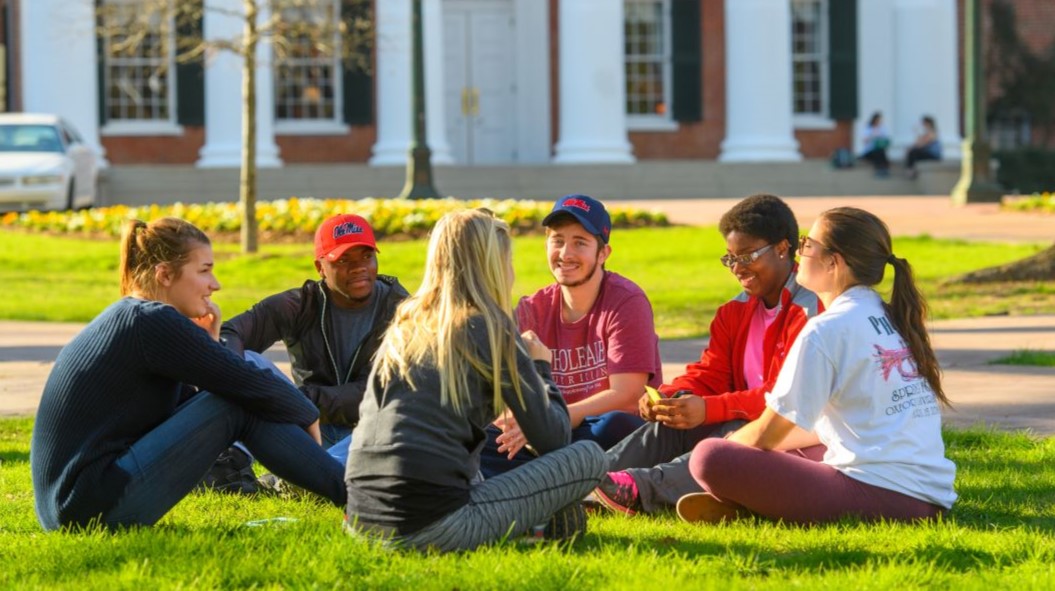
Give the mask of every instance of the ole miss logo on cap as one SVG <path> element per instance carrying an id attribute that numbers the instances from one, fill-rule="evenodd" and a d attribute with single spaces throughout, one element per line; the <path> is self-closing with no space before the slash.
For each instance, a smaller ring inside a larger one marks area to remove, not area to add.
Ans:
<path id="1" fill-rule="evenodd" d="M 347 235 L 358 234 L 362 234 L 364 231 L 363 227 L 353 222 L 346 222 L 335 226 L 332 235 L 335 240 Z"/>
<path id="2" fill-rule="evenodd" d="M 574 207 L 582 210 L 586 212 L 590 212 L 590 206 L 584 200 L 576 198 L 569 198 L 562 203 L 562 207 Z"/>

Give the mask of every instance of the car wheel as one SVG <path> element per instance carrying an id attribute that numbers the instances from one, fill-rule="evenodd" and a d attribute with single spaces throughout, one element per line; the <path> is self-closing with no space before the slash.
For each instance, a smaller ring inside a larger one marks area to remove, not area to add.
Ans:
<path id="1" fill-rule="evenodd" d="M 67 205 L 66 209 L 69 211 L 73 211 L 75 208 L 75 182 L 71 179 L 68 187 L 67 198 Z"/>

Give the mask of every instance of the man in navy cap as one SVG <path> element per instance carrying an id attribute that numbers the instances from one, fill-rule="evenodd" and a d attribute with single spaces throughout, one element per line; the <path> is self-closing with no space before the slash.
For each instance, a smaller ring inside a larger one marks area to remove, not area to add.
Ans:
<path id="1" fill-rule="evenodd" d="M 517 318 L 521 331 L 533 330 L 551 350 L 553 377 L 568 404 L 574 440 L 587 439 L 596 441 L 607 450 L 643 423 L 637 412 L 637 403 L 646 385 L 662 385 L 661 364 L 651 305 L 643 290 L 631 281 L 604 268 L 612 252 L 609 242 L 611 231 L 611 218 L 602 203 L 586 195 L 574 194 L 559 198 L 545 219 L 547 261 L 556 282 L 521 300 L 517 307 Z M 515 421 L 509 416 L 503 416 L 489 429 L 488 440 L 483 453 L 481 469 L 485 477 L 497 475 L 533 458 Z"/>

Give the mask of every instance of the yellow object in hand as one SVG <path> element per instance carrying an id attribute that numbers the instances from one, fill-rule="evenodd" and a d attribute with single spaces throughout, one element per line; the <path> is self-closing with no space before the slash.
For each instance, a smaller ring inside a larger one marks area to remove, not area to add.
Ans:
<path id="1" fill-rule="evenodd" d="M 645 390 L 651 402 L 654 403 L 658 402 L 664 398 L 664 397 L 659 391 L 654 388 L 650 386 L 646 385 Z"/>

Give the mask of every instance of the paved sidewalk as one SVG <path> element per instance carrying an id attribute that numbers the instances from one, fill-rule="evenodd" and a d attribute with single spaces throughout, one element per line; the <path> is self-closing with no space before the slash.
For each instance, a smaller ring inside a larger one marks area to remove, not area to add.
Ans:
<path id="1" fill-rule="evenodd" d="M 998 317 L 940 321 L 933 323 L 932 339 L 945 372 L 943 382 L 955 408 L 945 413 L 946 422 L 959 426 L 985 424 L 1008 429 L 1030 429 L 1042 435 L 1055 435 L 1055 368 L 1037 368 L 989 365 L 990 361 L 1018 349 L 1055 350 L 1055 316 L 1032 316 L 1028 317 Z M 61 348 L 84 325 L 0 321 L 0 415 L 28 415 L 34 412 L 53 361 Z M 706 339 L 667 340 L 661 343 L 664 375 L 668 379 L 680 374 L 686 364 L 698 358 Z M 283 348 L 274 348 L 268 354 L 285 371 L 289 371 L 288 358 Z"/>
<path id="2" fill-rule="evenodd" d="M 1055 435 L 1055 369 L 989 365 L 990 361 L 1019 349 L 1055 350 L 1055 316 L 1004 316 L 934 322 L 931 335 L 943 367 L 946 391 L 955 407 L 944 415 L 947 422 L 959 426 L 985 424 L 1008 429 L 1030 429 L 1042 435 Z M 927 234 L 938 237 L 1025 242 L 1049 242 L 1055 238 L 1055 216 L 1001 213 L 995 205 L 952 206 L 947 197 L 793 197 L 787 199 L 806 230 L 820 211 L 840 205 L 854 205 L 874 212 L 887 222 L 895 235 Z M 0 321 L 0 415 L 26 415 L 35 412 L 46 377 L 59 350 L 84 325 Z M 714 224 L 738 199 L 621 201 L 616 203 L 664 210 L 675 224 Z M 665 378 L 670 379 L 681 373 L 686 363 L 696 360 L 706 341 L 699 339 L 661 342 Z M 268 353 L 288 373 L 288 359 L 284 350 L 277 349 Z"/>
<path id="3" fill-rule="evenodd" d="M 854 206 L 870 211 L 885 221 L 894 236 L 929 235 L 933 237 L 1009 242 L 1033 242 L 1050 243 L 1055 240 L 1055 215 L 1003 212 L 997 204 L 974 204 L 964 207 L 955 207 L 947 196 L 849 196 L 845 197 L 788 197 L 784 198 L 795 213 L 800 224 L 802 233 L 806 233 L 818 215 L 825 210 L 840 206 Z M 617 206 L 623 205 L 665 212 L 673 223 L 695 225 L 716 225 L 722 214 L 741 199 L 656 200 L 615 201 L 609 204 Z"/>

